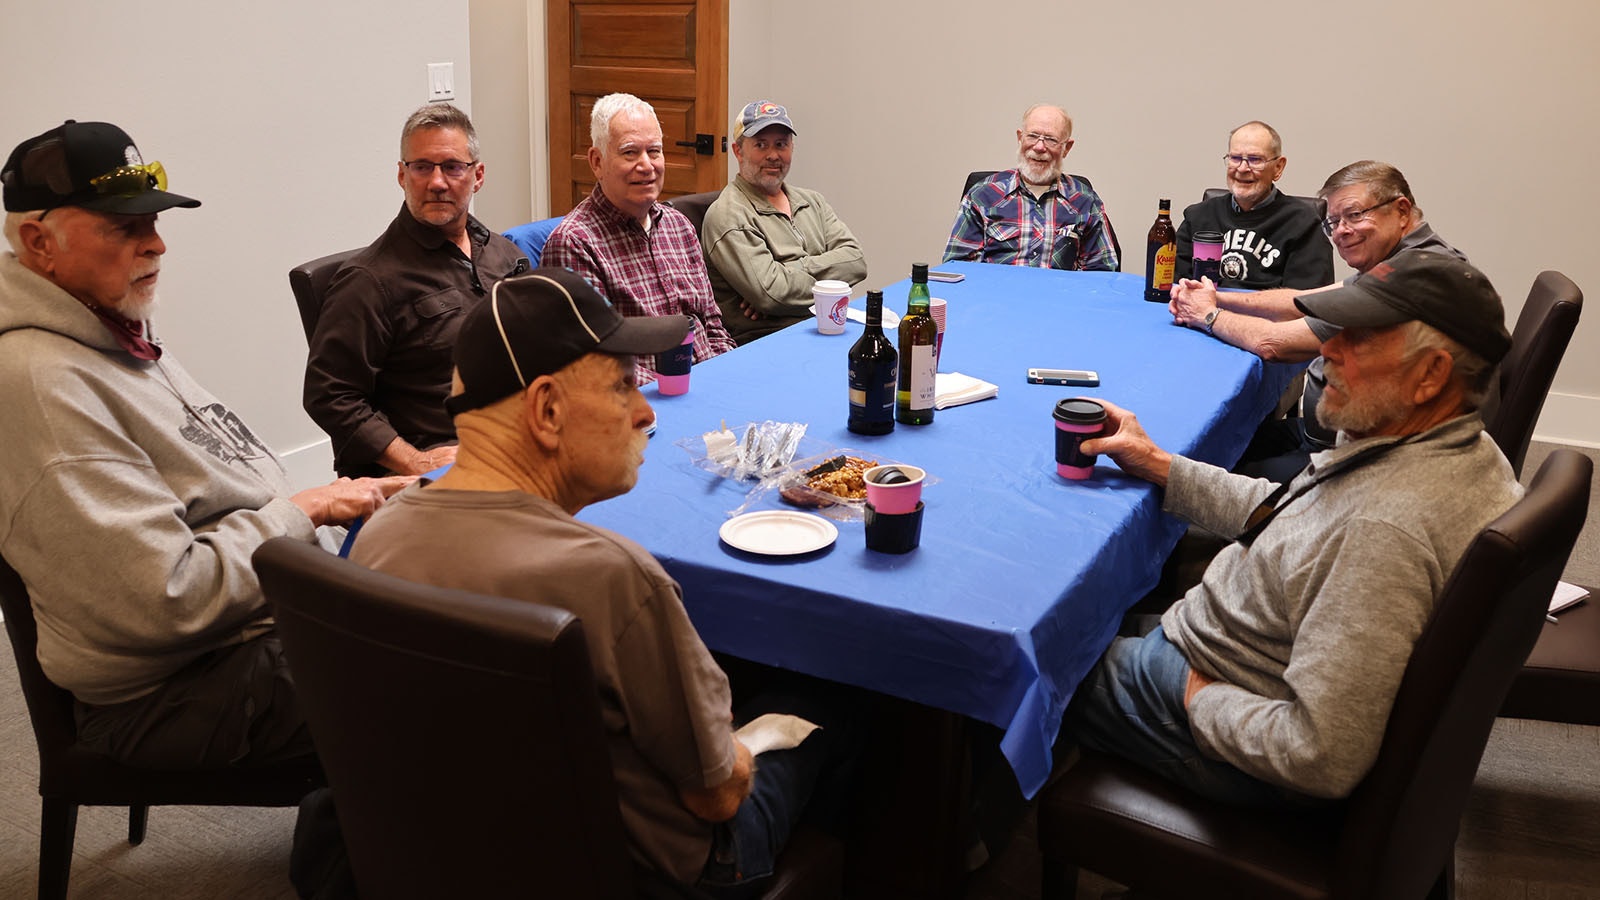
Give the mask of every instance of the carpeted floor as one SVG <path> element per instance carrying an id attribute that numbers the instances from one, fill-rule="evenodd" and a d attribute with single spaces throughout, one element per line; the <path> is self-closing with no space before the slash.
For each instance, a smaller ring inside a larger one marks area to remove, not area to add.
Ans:
<path id="1" fill-rule="evenodd" d="M 1457 847 L 1458 893 L 1462 900 L 1570 900 L 1600 897 L 1600 728 L 1503 719 L 1496 726 L 1473 791 Z M 85 808 L 79 816 L 71 892 L 73 898 L 161 898 L 165 900 L 275 900 L 294 897 L 286 876 L 294 809 L 162 807 L 151 810 L 147 840 L 139 848 L 126 845 L 126 811 L 118 808 Z M 0 652 L 0 900 L 35 896 L 39 816 L 36 751 L 10 652 Z M 972 876 L 966 895 L 970 900 L 1020 900 L 1038 897 L 1038 863 L 1030 816 L 1005 851 Z M 1600 586 L 1600 499 L 1591 503 L 1589 522 L 1567 571 L 1568 580 Z M 1115 887 L 1085 872 L 1081 895 L 1090 898 Z M 1530 477 L 1551 446 L 1535 444 L 1525 470 Z"/>

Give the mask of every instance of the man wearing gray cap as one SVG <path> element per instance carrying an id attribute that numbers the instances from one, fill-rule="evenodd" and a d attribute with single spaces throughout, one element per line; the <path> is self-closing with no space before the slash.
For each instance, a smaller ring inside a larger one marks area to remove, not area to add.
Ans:
<path id="1" fill-rule="evenodd" d="M 733 149 L 740 171 L 707 211 L 700 233 L 713 289 L 727 331 L 741 345 L 810 317 L 813 285 L 820 280 L 836 280 L 855 285 L 866 279 L 867 269 L 860 245 L 821 194 L 786 183 L 793 156 L 795 129 L 785 107 L 762 99 L 744 106 L 733 130 Z"/>
<path id="2" fill-rule="evenodd" d="M 1295 805 L 1348 796 L 1376 760 L 1396 690 L 1440 590 L 1476 533 L 1520 498 L 1520 487 L 1475 410 L 1509 345 L 1500 298 L 1481 272 L 1451 255 L 1409 249 L 1376 264 L 1348 286 L 1299 297 L 1301 312 L 1343 328 L 1321 345 L 1328 387 L 1315 415 L 1340 435 L 1334 448 L 1313 454 L 1308 468 L 1284 485 L 1237 475 L 1160 450 L 1129 412 L 1107 403 L 1110 434 L 1084 443 L 1084 453 L 1107 453 L 1126 471 L 1164 487 L 1164 508 L 1234 540 L 1147 636 L 1116 639 L 1080 688 L 1067 714 L 1062 733 L 1083 746 L 1128 758 L 1210 797 L 1250 805 Z"/>
<path id="3" fill-rule="evenodd" d="M 622 317 L 577 273 L 548 266 L 496 284 L 486 302 L 466 315 L 455 348 L 456 382 L 449 403 L 460 441 L 454 466 L 439 479 L 402 492 L 366 525 L 351 554 L 358 563 L 413 581 L 547 604 L 571 611 L 581 619 L 598 685 L 623 820 L 635 858 L 651 870 L 706 889 L 743 888 L 767 875 L 820 774 L 846 752 L 833 724 L 763 757 L 753 774 L 751 752 L 733 732 L 729 682 L 700 639 L 684 608 L 679 586 L 647 551 L 626 537 L 574 518 L 584 507 L 629 491 L 636 483 L 654 413 L 636 385 L 634 359 L 677 347 L 691 327 L 686 316 Z M 817 722 L 825 717 L 809 707 L 790 707 Z"/>
<path id="4" fill-rule="evenodd" d="M 68 122 L 19 144 L 0 170 L 10 251 L 0 256 L 0 469 L 0 555 L 23 577 L 38 621 L 38 659 L 49 679 L 75 696 L 79 746 L 145 767 L 194 768 L 259 763 L 310 755 L 311 748 L 268 611 L 249 560 L 254 548 L 274 535 L 318 542 L 318 526 L 344 524 L 368 514 L 409 479 L 349 480 L 295 493 L 275 455 L 234 412 L 196 383 L 150 330 L 165 243 L 155 229 L 158 212 L 200 202 L 168 191 L 162 163 L 145 163 L 129 135 L 108 122 Z"/>

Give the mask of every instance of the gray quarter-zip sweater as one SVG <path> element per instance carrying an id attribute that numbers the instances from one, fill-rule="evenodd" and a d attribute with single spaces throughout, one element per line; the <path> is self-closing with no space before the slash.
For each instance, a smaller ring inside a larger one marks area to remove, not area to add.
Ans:
<path id="1" fill-rule="evenodd" d="M 1363 465 L 1335 474 L 1357 452 L 1388 437 L 1349 442 L 1312 456 L 1312 465 L 1292 482 L 1291 493 L 1311 478 L 1327 478 L 1284 508 L 1248 547 L 1234 542 L 1216 557 L 1201 582 L 1162 617 L 1163 630 L 1196 670 L 1221 682 L 1198 691 L 1189 708 L 1191 730 L 1202 751 L 1265 781 L 1318 797 L 1346 797 L 1374 764 L 1396 691 L 1416 640 L 1431 617 L 1436 598 L 1472 538 L 1523 494 L 1507 463 L 1474 412 L 1445 422 Z M 1222 535 L 1239 535 L 1248 516 L 1275 485 L 1175 457 L 1165 497 L 1165 508 Z"/>

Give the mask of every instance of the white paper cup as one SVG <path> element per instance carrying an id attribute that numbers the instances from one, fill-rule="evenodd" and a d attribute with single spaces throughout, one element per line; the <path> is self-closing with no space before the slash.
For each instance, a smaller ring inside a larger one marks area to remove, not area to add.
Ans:
<path id="1" fill-rule="evenodd" d="M 818 331 L 823 334 L 839 334 L 844 332 L 850 300 L 851 288 L 847 282 L 832 280 L 822 280 L 815 282 L 813 290 L 815 315 Z"/>

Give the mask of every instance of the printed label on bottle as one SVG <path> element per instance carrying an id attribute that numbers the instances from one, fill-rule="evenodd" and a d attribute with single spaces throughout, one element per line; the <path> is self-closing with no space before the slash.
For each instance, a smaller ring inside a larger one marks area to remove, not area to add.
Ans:
<path id="1" fill-rule="evenodd" d="M 910 383 L 906 392 L 905 405 L 914 410 L 930 409 L 934 406 L 935 392 L 936 358 L 934 345 L 921 344 L 910 347 Z"/>
<path id="2" fill-rule="evenodd" d="M 1168 243 L 1162 245 L 1156 253 L 1153 280 L 1157 288 L 1164 290 L 1170 290 L 1174 279 L 1176 256 L 1176 243 Z"/>

